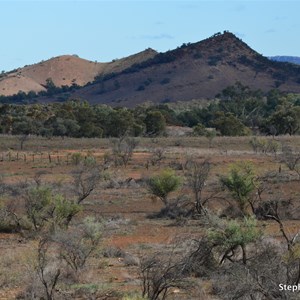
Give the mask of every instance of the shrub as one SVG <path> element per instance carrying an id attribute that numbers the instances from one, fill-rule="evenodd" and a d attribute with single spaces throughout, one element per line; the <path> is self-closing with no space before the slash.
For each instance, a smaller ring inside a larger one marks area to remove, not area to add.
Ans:
<path id="1" fill-rule="evenodd" d="M 112 155 L 114 162 L 115 166 L 122 165 L 126 167 L 130 159 L 132 158 L 134 150 L 137 146 L 139 142 L 138 140 L 133 138 L 127 137 L 123 137 L 118 139 L 113 139 L 111 140 L 112 148 Z"/>
<path id="2" fill-rule="evenodd" d="M 25 207 L 28 220 L 30 221 L 35 231 L 40 231 L 47 225 L 51 231 L 55 231 L 57 227 L 63 227 L 68 226 L 70 216 L 74 216 L 80 211 L 81 207 L 78 203 L 67 199 L 63 196 L 59 194 L 54 194 L 50 187 L 44 186 L 37 186 L 39 187 L 29 188 L 25 195 Z"/>
<path id="3" fill-rule="evenodd" d="M 167 299 L 168 294 L 172 288 L 178 288 L 184 290 L 191 289 L 191 284 L 188 282 L 183 273 L 184 265 L 183 267 L 182 257 L 173 251 L 171 253 L 169 251 L 164 253 L 156 253 L 152 256 L 142 258 L 140 265 L 140 270 L 142 285 L 142 295 L 148 299 L 155 300 L 163 300 Z"/>
<path id="4" fill-rule="evenodd" d="M 77 152 L 75 154 L 74 152 L 71 156 L 71 161 L 73 165 L 79 165 L 79 163 L 83 161 L 84 158 L 83 157 L 81 153 Z"/>
<path id="5" fill-rule="evenodd" d="M 244 218 L 242 224 L 234 220 L 222 222 L 216 227 L 212 228 L 208 230 L 208 238 L 213 246 L 213 247 L 218 249 L 222 254 L 220 264 L 222 264 L 226 258 L 231 261 L 237 247 L 240 247 L 242 251 L 242 260 L 245 265 L 248 258 L 247 259 L 246 245 L 252 243 L 259 238 L 260 232 L 257 226 L 257 221 L 253 218 Z"/>
<path id="6" fill-rule="evenodd" d="M 193 127 L 193 135 L 198 136 L 205 136 L 207 132 L 205 126 L 203 124 L 199 123 L 197 125 Z"/>
<path id="7" fill-rule="evenodd" d="M 236 201 L 243 215 L 248 215 L 247 208 L 248 204 L 250 204 L 252 208 L 252 212 L 254 209 L 251 203 L 250 195 L 255 188 L 257 183 L 252 164 L 245 162 L 241 162 L 232 165 L 228 176 L 224 176 L 220 178 L 221 184 L 228 189 L 232 196 Z"/>
<path id="8" fill-rule="evenodd" d="M 174 171 L 170 169 L 166 169 L 162 171 L 159 174 L 152 177 L 148 180 L 148 188 L 151 193 L 159 198 L 163 202 L 166 207 L 169 207 L 168 194 L 178 189 L 180 185 L 181 179 L 180 177 L 176 175 Z"/>
<path id="9" fill-rule="evenodd" d="M 84 267 L 86 263 L 88 258 L 93 254 L 97 247 L 100 241 L 102 234 L 103 224 L 97 221 L 91 217 L 87 217 L 83 222 L 79 228 L 80 229 L 73 232 L 59 232 L 52 238 L 59 246 L 59 250 L 60 256 L 69 266 L 73 271 L 77 272 Z"/>
<path id="10" fill-rule="evenodd" d="M 200 214 L 206 213 L 205 212 L 204 204 L 205 205 L 207 201 L 207 199 L 203 199 L 202 194 L 207 179 L 211 168 L 210 164 L 208 160 L 202 161 L 204 162 L 199 162 L 192 160 L 186 163 L 187 167 L 187 171 L 186 174 L 188 186 L 190 187 L 194 195 L 195 199 L 195 211 Z"/>

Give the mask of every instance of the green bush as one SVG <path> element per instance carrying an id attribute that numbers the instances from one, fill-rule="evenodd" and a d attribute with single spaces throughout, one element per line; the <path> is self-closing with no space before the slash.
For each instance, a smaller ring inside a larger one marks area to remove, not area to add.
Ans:
<path id="1" fill-rule="evenodd" d="M 204 125 L 200 123 L 197 124 L 197 125 L 193 127 L 193 135 L 196 136 L 206 136 L 207 132 L 207 131 Z"/>
<path id="2" fill-rule="evenodd" d="M 232 196 L 236 201 L 243 215 L 248 215 L 247 208 L 249 203 L 251 206 L 251 194 L 257 185 L 258 185 L 252 164 L 248 162 L 238 162 L 240 163 L 233 164 L 230 169 L 228 176 L 224 176 L 220 178 L 221 183 L 224 187 L 228 189 Z"/>
<path id="3" fill-rule="evenodd" d="M 248 218 L 244 217 L 243 222 L 238 222 L 234 220 L 222 222 L 216 228 L 212 228 L 208 230 L 208 238 L 210 242 L 219 252 L 223 254 L 222 257 L 221 263 L 226 259 L 228 259 L 230 253 L 234 252 L 237 247 L 241 247 L 242 251 L 243 258 L 243 263 L 246 264 L 247 256 L 246 249 L 246 245 L 254 242 L 262 235 L 257 225 L 256 220 L 252 217 Z"/>
<path id="4" fill-rule="evenodd" d="M 59 194 L 54 194 L 51 188 L 46 186 L 39 186 L 37 187 L 31 188 L 26 192 L 25 197 L 25 205 L 26 213 L 28 220 L 32 225 L 35 231 L 39 231 L 46 227 L 47 228 L 52 231 L 55 231 L 57 227 L 67 227 L 72 217 L 78 213 L 81 209 L 81 206 L 75 202 L 67 199 L 63 196 Z"/>
<path id="5" fill-rule="evenodd" d="M 150 192 L 154 195 L 161 199 L 161 200 L 165 205 L 167 207 L 169 206 L 168 197 L 169 193 L 173 192 L 179 188 L 181 182 L 181 178 L 175 174 L 175 171 L 170 169 L 166 169 L 162 171 L 159 174 L 152 177 L 148 180 L 148 187 Z"/>

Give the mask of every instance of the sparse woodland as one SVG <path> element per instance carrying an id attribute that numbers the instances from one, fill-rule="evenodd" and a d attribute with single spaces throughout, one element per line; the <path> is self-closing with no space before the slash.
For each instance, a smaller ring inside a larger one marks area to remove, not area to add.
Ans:
<path id="1" fill-rule="evenodd" d="M 292 94 L 282 93 L 275 89 L 265 93 L 259 90 L 253 91 L 240 83 L 236 84 L 225 89 L 213 100 L 206 102 L 202 101 L 172 104 L 146 105 L 140 105 L 133 109 L 122 107 L 114 108 L 104 105 L 90 105 L 87 101 L 71 100 L 62 103 L 40 104 L 21 105 L 5 103 L 0 105 L 0 133 L 5 134 L 21 135 L 20 142 L 28 135 L 35 135 L 50 138 L 54 136 L 69 137 L 87 137 L 92 138 L 96 137 L 151 136 L 160 136 L 164 134 L 167 125 L 184 126 L 193 128 L 193 136 L 205 136 L 212 140 L 216 135 L 227 136 L 244 136 L 256 134 L 270 135 L 274 136 L 287 134 L 292 135 L 299 134 L 300 126 L 300 94 Z"/>
<path id="2" fill-rule="evenodd" d="M 182 299 L 247 299 L 252 300 L 299 299 L 299 294 L 279 289 L 279 285 L 298 285 L 300 281 L 300 208 L 299 204 L 300 186 L 300 97 L 295 94 L 283 94 L 274 89 L 265 95 L 238 83 L 226 89 L 207 105 L 194 102 L 152 106 L 139 106 L 133 109 L 94 105 L 75 100 L 62 103 L 21 105 L 1 104 L 0 109 L 0 251 L 0 299 L 148 299 L 153 300 Z M 184 136 L 167 136 L 167 126 L 173 126 L 174 131 L 189 127 L 189 134 Z"/>
<path id="3" fill-rule="evenodd" d="M 300 261 L 299 250 L 300 211 L 299 207 L 300 140 L 297 135 L 228 137 L 214 136 L 211 140 L 207 136 L 175 137 L 156 137 L 72 138 L 28 136 L 20 150 L 20 136 L 2 135 L 0 146 L 1 182 L 0 217 L 0 297 L 6 299 L 229 299 L 298 299 L 297 293 L 279 290 L 279 284 L 298 284 L 300 276 L 299 265 Z"/>

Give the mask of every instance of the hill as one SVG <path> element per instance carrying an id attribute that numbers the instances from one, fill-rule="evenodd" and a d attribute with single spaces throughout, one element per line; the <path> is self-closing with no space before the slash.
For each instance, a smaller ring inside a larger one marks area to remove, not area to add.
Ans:
<path id="1" fill-rule="evenodd" d="M 48 61 L 47 74 L 39 70 L 39 66 L 35 65 L 33 70 L 26 68 L 22 70 L 21 74 L 43 85 L 47 77 L 51 77 L 55 85 L 59 86 L 64 83 L 71 84 L 86 85 L 78 89 L 55 95 L 39 97 L 36 101 L 43 102 L 63 101 L 72 98 L 85 99 L 92 103 L 102 103 L 111 105 L 132 107 L 144 102 L 164 103 L 197 99 L 212 99 L 227 86 L 234 85 L 237 81 L 253 89 L 259 89 L 266 91 L 276 88 L 282 91 L 300 93 L 300 66 L 288 63 L 274 61 L 262 56 L 233 34 L 226 31 L 222 33 L 218 33 L 209 38 L 199 42 L 184 44 L 176 49 L 162 53 L 156 53 L 153 49 L 148 49 L 133 56 L 109 63 L 98 63 L 85 61 L 76 57 L 64 56 L 54 61 Z M 61 66 L 63 61 L 65 68 L 59 69 L 56 65 Z M 46 66 L 46 62 L 42 65 Z"/>
<path id="2" fill-rule="evenodd" d="M 238 81 L 252 89 L 259 89 L 266 91 L 276 88 L 289 92 L 300 92 L 300 67 L 288 63 L 274 62 L 259 54 L 230 32 L 221 33 L 200 42 L 192 44 L 185 44 L 174 50 L 159 54 L 145 62 L 133 66 L 117 74 L 113 74 L 88 86 L 82 88 L 74 92 L 72 97 L 87 99 L 92 103 L 101 103 L 131 107 L 147 101 L 158 103 L 185 101 L 194 99 L 213 98 L 226 87 L 234 84 Z"/>
<path id="3" fill-rule="evenodd" d="M 38 92 L 47 90 L 45 87 L 47 79 L 51 79 L 56 87 L 71 86 L 75 84 L 79 86 L 83 86 L 90 82 L 92 82 L 96 76 L 114 72 L 119 72 L 129 67 L 135 63 L 139 63 L 156 55 L 155 51 L 151 49 L 148 49 L 144 51 L 131 56 L 120 59 L 107 63 L 101 63 L 89 61 L 81 58 L 75 55 L 66 55 L 55 57 L 45 61 L 18 69 L 7 73 L 1 74 L 0 81 L 0 94 L 7 96 L 10 95 L 16 94 L 20 91 L 27 93 L 30 91 Z"/>

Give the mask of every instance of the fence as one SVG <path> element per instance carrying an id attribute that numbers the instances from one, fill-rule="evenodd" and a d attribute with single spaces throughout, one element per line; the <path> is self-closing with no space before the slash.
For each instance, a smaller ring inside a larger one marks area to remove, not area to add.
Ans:
<path id="1" fill-rule="evenodd" d="M 72 154 L 73 153 L 63 153 L 47 152 L 49 153 L 41 152 L 31 152 L 11 151 L 8 151 L 4 152 L 0 152 L 0 162 L 16 162 L 39 163 L 62 164 L 74 164 L 74 160 Z M 89 154 L 80 152 L 82 159 L 85 159 L 88 155 Z"/>

